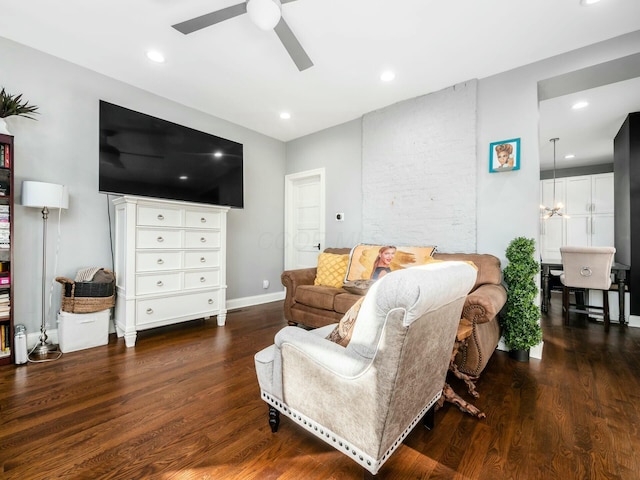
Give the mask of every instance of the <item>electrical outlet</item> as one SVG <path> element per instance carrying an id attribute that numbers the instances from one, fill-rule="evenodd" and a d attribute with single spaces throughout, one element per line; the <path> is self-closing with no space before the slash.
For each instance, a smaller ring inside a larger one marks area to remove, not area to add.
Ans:
<path id="1" fill-rule="evenodd" d="M 269 280 L 263 280 L 263 289 L 268 289 L 270 284 Z"/>

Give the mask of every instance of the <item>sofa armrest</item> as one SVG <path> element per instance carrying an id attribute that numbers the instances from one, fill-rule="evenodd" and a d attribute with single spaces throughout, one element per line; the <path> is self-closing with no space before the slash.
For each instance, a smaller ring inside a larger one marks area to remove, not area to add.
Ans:
<path id="1" fill-rule="evenodd" d="M 485 284 L 480 286 L 469 294 L 466 299 L 463 309 L 463 318 L 476 323 L 486 323 L 495 317 L 506 303 L 507 297 L 506 289 L 502 285 L 492 284 Z"/>
<path id="2" fill-rule="evenodd" d="M 286 289 L 286 293 L 284 303 L 284 311 L 285 319 L 289 322 L 293 322 L 291 310 L 292 307 L 295 303 L 295 292 L 298 285 L 313 285 L 316 275 L 317 270 L 316 266 L 311 268 L 289 270 L 285 270 L 281 275 L 281 283 Z"/>

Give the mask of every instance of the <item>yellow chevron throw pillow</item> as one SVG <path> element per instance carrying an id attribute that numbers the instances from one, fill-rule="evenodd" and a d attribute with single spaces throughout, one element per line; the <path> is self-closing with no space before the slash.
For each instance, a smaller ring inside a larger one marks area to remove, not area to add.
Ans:
<path id="1" fill-rule="evenodd" d="M 342 287 L 349 259 L 349 254 L 343 254 L 321 253 L 318 258 L 318 264 L 316 276 L 314 281 L 314 285 L 328 286 L 338 288 Z"/>

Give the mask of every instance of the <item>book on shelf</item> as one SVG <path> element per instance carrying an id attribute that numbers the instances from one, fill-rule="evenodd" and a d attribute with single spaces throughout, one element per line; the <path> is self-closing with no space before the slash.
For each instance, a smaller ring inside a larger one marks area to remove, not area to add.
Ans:
<path id="1" fill-rule="evenodd" d="M 11 348 L 10 339 L 10 325 L 7 323 L 0 325 L 0 356 L 6 356 L 10 355 L 10 346 Z"/>
<path id="2" fill-rule="evenodd" d="M 4 166 L 6 168 L 10 168 L 11 166 L 11 158 L 10 145 L 8 144 L 3 144 L 4 148 L 4 150 L 2 158 L 2 163 L 0 166 Z"/>

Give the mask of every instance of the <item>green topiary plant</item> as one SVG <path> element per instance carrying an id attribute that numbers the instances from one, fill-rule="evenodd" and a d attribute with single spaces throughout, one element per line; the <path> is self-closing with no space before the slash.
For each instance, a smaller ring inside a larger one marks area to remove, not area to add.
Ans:
<path id="1" fill-rule="evenodd" d="M 4 118 L 12 116 L 20 116 L 31 119 L 36 119 L 31 115 L 38 114 L 38 107 L 34 105 L 29 105 L 29 101 L 22 101 L 22 94 L 14 95 L 6 93 L 4 87 L 0 91 L 0 118 Z"/>
<path id="2" fill-rule="evenodd" d="M 539 263 L 534 259 L 535 244 L 534 240 L 521 237 L 517 237 L 511 241 L 506 251 L 506 256 L 509 262 L 504 271 L 504 279 L 507 286 L 507 299 L 505 313 L 501 318 L 501 323 L 505 342 L 511 350 L 527 350 L 541 342 L 542 338 L 542 330 L 539 324 L 540 312 L 539 308 L 535 301 L 538 290 L 534 280 L 535 275 L 539 272 Z"/>

